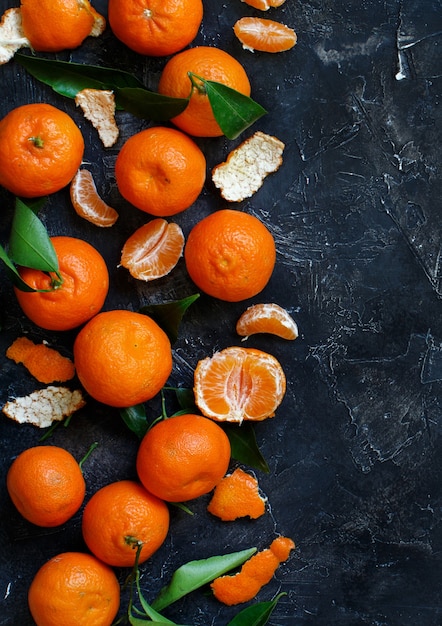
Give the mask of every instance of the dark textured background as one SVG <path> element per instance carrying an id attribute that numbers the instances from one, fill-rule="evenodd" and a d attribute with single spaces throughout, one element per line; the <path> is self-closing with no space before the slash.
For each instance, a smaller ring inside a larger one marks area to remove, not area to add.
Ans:
<path id="1" fill-rule="evenodd" d="M 270 474 L 257 473 L 261 487 L 271 507 L 261 520 L 220 523 L 206 513 L 207 497 L 192 503 L 193 517 L 173 508 L 170 535 L 161 549 L 143 567 L 142 585 L 151 600 L 180 563 L 254 545 L 264 549 L 277 534 L 292 536 L 298 547 L 257 599 L 270 600 L 278 591 L 286 592 L 269 622 L 274 626 L 435 626 L 442 623 L 441 592 L 441 543 L 442 275 L 440 202 L 441 84 L 442 4 L 435 0 L 332 0 L 290 1 L 264 15 L 294 27 L 300 40 L 294 50 L 278 55 L 244 52 L 231 32 L 236 18 L 259 13 L 237 0 L 223 3 L 206 0 L 204 22 L 195 44 L 216 45 L 230 52 L 243 63 L 252 81 L 252 96 L 270 112 L 237 140 L 197 140 L 207 156 L 208 171 L 242 140 L 259 128 L 285 141 L 284 164 L 251 199 L 236 207 L 259 216 L 273 233 L 278 248 L 277 265 L 268 287 L 252 302 L 275 301 L 288 309 L 299 324 L 300 336 L 294 343 L 259 335 L 244 343 L 267 350 L 280 359 L 288 378 L 287 394 L 275 418 L 256 426 L 257 441 L 270 466 Z M 96 133 L 73 104 L 32 79 L 12 61 L 0 69 L 2 116 L 16 106 L 33 101 L 49 101 L 72 115 L 82 129 L 86 142 L 86 157 L 102 196 L 119 210 L 121 217 L 115 228 L 100 230 L 77 217 L 70 206 L 67 189 L 52 196 L 40 215 L 51 233 L 79 236 L 93 243 L 104 254 L 111 273 L 111 289 L 105 308 L 129 308 L 183 297 L 196 292 L 181 262 L 169 277 L 151 284 L 137 283 L 118 264 L 122 243 L 147 217 L 120 199 L 112 171 L 118 150 L 128 137 L 148 124 L 119 112 L 120 140 L 111 150 L 102 148 Z M 18 426 L 4 416 L 0 418 L 0 442 L 2 469 L 0 516 L 0 625 L 29 626 L 26 591 L 38 566 L 60 551 L 83 548 L 79 514 L 60 529 L 44 530 L 28 526 L 14 510 L 6 494 L 4 475 L 15 455 L 38 442 L 41 432 L 30 426 Z M 117 411 L 89 402 L 67 428 L 58 428 L 50 442 L 65 447 L 80 459 L 94 440 L 100 445 L 84 467 L 89 496 L 99 487 L 114 480 L 134 477 L 135 437 L 125 429 Z M 233 331 L 237 317 L 251 301 L 231 305 L 202 296 L 186 315 L 174 351 L 173 385 L 192 386 L 192 371 L 199 359 L 240 340 Z M 34 391 L 36 384 L 26 372 L 4 357 L 7 346 L 22 333 L 70 353 L 74 333 L 48 333 L 33 326 L 20 312 L 2 266 L 1 271 L 0 402 Z M 154 90 L 165 60 L 142 58 L 118 43 L 108 29 L 100 39 L 88 39 L 80 49 L 57 55 L 59 59 L 114 66 L 133 72 Z M 227 609 L 200 590 L 167 609 L 168 618 L 198 626 L 224 626 L 241 607 Z M 186 235 L 199 218 L 225 205 L 209 178 L 200 199 L 177 219 Z M 12 196 L 1 189 L 1 243 L 6 244 L 13 210 Z M 146 407 L 152 418 L 160 413 L 155 400 Z M 105 13 L 107 3 L 98 0 L 93 6 Z M 2 11 L 15 2 L 0 1 Z M 128 571 L 117 572 L 122 582 Z"/>

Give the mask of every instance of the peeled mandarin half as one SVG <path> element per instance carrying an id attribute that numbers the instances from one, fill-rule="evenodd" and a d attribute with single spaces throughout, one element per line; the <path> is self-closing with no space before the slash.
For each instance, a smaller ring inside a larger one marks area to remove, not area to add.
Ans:
<path id="1" fill-rule="evenodd" d="M 283 24 L 269 19 L 254 17 L 243 17 L 236 22 L 233 28 L 236 36 L 242 44 L 245 49 L 252 51 L 258 51 L 274 53 L 286 51 L 294 47 L 297 41 L 297 36 L 294 30 Z"/>
<path id="2" fill-rule="evenodd" d="M 239 318 L 236 325 L 236 330 L 239 335 L 246 338 L 251 335 L 259 333 L 265 333 L 275 335 L 288 340 L 295 340 L 298 336 L 298 327 L 294 320 L 284 308 L 275 303 L 264 303 L 253 305 L 247 308 Z"/>
<path id="3" fill-rule="evenodd" d="M 180 226 L 175 223 L 168 223 L 166 219 L 158 218 L 152 220 L 135 231 L 123 246 L 121 258 L 121 265 L 127 269 L 133 277 L 140 280 L 149 281 L 166 276 L 177 264 L 182 254 L 184 246 L 184 235 Z"/>
<path id="4" fill-rule="evenodd" d="M 273 356 L 263 351 L 250 348 L 230 347 L 198 362 L 194 375 L 194 390 L 196 403 L 203 415 L 217 421 L 241 423 L 245 420 L 260 421 L 273 416 L 284 396 L 286 388 L 286 380 L 284 372 L 278 360 Z"/>

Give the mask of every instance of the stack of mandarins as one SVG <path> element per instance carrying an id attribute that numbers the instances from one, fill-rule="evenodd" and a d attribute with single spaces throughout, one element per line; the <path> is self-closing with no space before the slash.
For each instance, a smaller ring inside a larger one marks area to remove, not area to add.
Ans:
<path id="1" fill-rule="evenodd" d="M 44 527 L 56 527 L 81 514 L 82 539 L 90 553 L 68 552 L 53 557 L 37 572 L 29 590 L 29 608 L 37 626 L 112 624 L 119 609 L 120 587 L 112 567 L 133 567 L 136 547 L 140 545 L 139 564 L 150 558 L 167 541 L 171 520 L 168 503 L 181 503 L 209 494 L 225 479 L 231 460 L 231 446 L 223 423 L 258 422 L 274 416 L 286 392 L 286 377 L 276 357 L 256 349 L 231 346 L 197 362 L 194 374 L 194 398 L 199 412 L 164 418 L 150 428 L 138 446 L 135 465 L 137 480 L 122 479 L 100 488 L 84 504 L 86 486 L 81 467 L 67 450 L 46 444 L 24 451 L 12 464 L 7 477 L 7 488 L 14 506 L 29 522 Z M 276 244 L 270 229 L 256 215 L 228 208 L 218 209 L 192 226 L 186 241 L 177 223 L 165 220 L 188 209 L 198 200 L 206 181 L 207 161 L 197 139 L 223 136 L 201 79 L 220 82 L 248 97 L 252 89 L 245 69 L 233 56 L 213 46 L 189 46 L 195 39 L 203 18 L 203 0 L 150 0 L 144 4 L 134 0 L 109 0 L 108 23 L 116 38 L 140 55 L 167 57 L 157 90 L 165 96 L 190 99 L 185 110 L 171 120 L 171 126 L 154 125 L 129 137 L 120 149 L 114 166 L 118 192 L 129 204 L 146 214 L 148 221 L 128 238 L 121 251 L 121 265 L 136 279 L 148 281 L 167 276 L 182 257 L 190 279 L 204 293 L 223 302 L 243 302 L 262 292 L 271 278 L 276 262 Z M 96 401 L 115 408 L 127 408 L 150 401 L 163 389 L 173 369 L 172 343 L 160 325 L 147 315 L 127 310 L 104 310 L 109 288 L 109 272 L 101 252 L 84 240 L 66 235 L 50 237 L 60 267 L 56 273 L 22 266 L 18 272 L 31 291 L 13 288 L 22 311 L 37 327 L 52 331 L 74 331 L 73 352 L 76 375 L 87 394 Z M 91 173 L 82 168 L 85 147 L 81 130 L 67 113 L 43 103 L 19 106 L 0 120 L 0 184 L 17 197 L 35 198 L 53 194 L 68 186 L 75 212 L 96 226 L 114 226 L 119 214 L 100 197 Z M 79 47 L 86 37 L 103 33 L 105 20 L 86 0 L 20 0 L 23 29 L 34 50 L 48 52 Z M 287 312 L 273 303 L 246 310 L 236 326 L 241 337 L 264 331 L 288 339 L 297 338 L 297 326 Z M 256 19 L 236 24 L 234 33 L 247 48 L 274 52 L 287 49 L 297 42 L 287 28 Z M 251 496 L 250 477 L 240 472 L 224 483 L 224 491 L 234 484 L 243 499 Z M 285 0 L 243 0 L 260 11 L 281 6 Z M 252 485 L 262 511 L 266 501 L 257 496 L 257 480 Z M 227 603 L 219 589 L 225 582 L 215 585 L 217 597 Z M 231 501 L 228 519 L 236 519 Z M 57 29 L 48 30 L 47 22 L 57 22 Z M 275 548 L 270 556 L 276 564 Z"/>

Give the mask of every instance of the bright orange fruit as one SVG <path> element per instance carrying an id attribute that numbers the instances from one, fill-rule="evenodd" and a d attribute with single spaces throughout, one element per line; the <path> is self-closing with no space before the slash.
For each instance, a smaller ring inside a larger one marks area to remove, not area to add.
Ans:
<path id="1" fill-rule="evenodd" d="M 171 57 L 165 66 L 159 80 L 158 89 L 161 94 L 178 98 L 191 98 L 184 111 L 171 120 L 179 128 L 190 135 L 200 137 L 211 137 L 224 135 L 214 116 L 204 85 L 194 77 L 192 82 L 189 76 L 189 71 L 204 79 L 221 83 L 247 96 L 251 94 L 251 86 L 245 70 L 241 64 L 232 56 L 219 48 L 206 46 L 195 46 Z"/>
<path id="2" fill-rule="evenodd" d="M 196 403 L 203 415 L 214 420 L 241 423 L 245 420 L 260 421 L 273 416 L 284 396 L 286 388 L 286 380 L 284 372 L 278 360 L 273 356 L 260 350 L 233 346 L 216 353 L 211 357 L 198 361 L 194 374 L 194 390 Z"/>
<path id="3" fill-rule="evenodd" d="M 184 235 L 180 226 L 175 223 L 168 223 L 163 217 L 152 220 L 135 231 L 124 244 L 121 256 L 121 265 L 127 269 L 134 278 L 149 281 L 166 276 L 177 264 L 182 254 L 184 246 Z"/>
<path id="4" fill-rule="evenodd" d="M 276 21 L 263 18 L 253 17 L 242 17 L 234 25 L 233 29 L 236 36 L 242 44 L 244 48 L 253 51 L 255 50 L 274 53 L 286 51 L 294 47 L 297 41 L 297 37 L 295 31 L 287 26 Z"/>
<path id="5" fill-rule="evenodd" d="M 253 305 L 247 308 L 242 314 L 238 320 L 236 326 L 236 330 L 239 335 L 246 338 L 251 335 L 259 333 L 263 333 L 272 334 L 288 340 L 295 340 L 298 336 L 298 329 L 296 323 L 287 311 L 287 310 L 275 303 L 264 303 Z"/>
<path id="6" fill-rule="evenodd" d="M 172 55 L 190 44 L 197 35 L 203 16 L 203 4 L 201 0 L 109 0 L 108 7 L 108 17 L 111 28 L 116 37 L 137 53 L 152 56 L 161 56 Z"/>
<path id="7" fill-rule="evenodd" d="M 81 217 L 100 227 L 110 227 L 118 220 L 118 214 L 116 210 L 105 203 L 97 192 L 96 186 L 91 172 L 84 169 L 79 169 L 72 180 L 70 186 L 70 195 L 73 206 L 77 214 Z"/>
<path id="8" fill-rule="evenodd" d="M 204 154 L 192 139 L 179 130 L 160 126 L 156 126 L 141 131 L 129 137 L 118 154 L 115 165 L 115 175 L 118 188 L 122 196 L 137 208 L 152 215 L 162 217 L 174 215 L 190 207 L 202 191 L 206 176 L 206 162 Z"/>
<path id="9" fill-rule="evenodd" d="M 90 554 L 78 552 L 66 552 L 55 556 L 43 565 L 36 574 L 30 586 L 28 594 L 28 602 L 31 614 L 38 626 L 111 626 L 118 611 L 120 603 L 120 586 L 117 578 L 112 569 Z"/>

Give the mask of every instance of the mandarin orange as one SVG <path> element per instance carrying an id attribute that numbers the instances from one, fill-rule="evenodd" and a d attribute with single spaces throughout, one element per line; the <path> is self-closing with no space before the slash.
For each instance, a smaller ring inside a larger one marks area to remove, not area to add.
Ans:
<path id="1" fill-rule="evenodd" d="M 184 111 L 171 120 L 178 128 L 191 135 L 201 137 L 214 137 L 224 135 L 214 116 L 205 88 L 198 77 L 224 84 L 247 96 L 251 94 L 251 85 L 245 70 L 241 64 L 230 54 L 218 48 L 205 46 L 196 46 L 175 55 L 167 62 L 161 74 L 158 89 L 161 94 L 179 98 L 190 98 L 189 103 Z M 189 78 L 189 71 L 195 76 Z"/>
<path id="2" fill-rule="evenodd" d="M 50 238 L 58 258 L 59 270 L 62 280 L 60 285 L 58 276 L 38 270 L 23 267 L 18 270 L 24 282 L 32 288 L 46 291 L 25 292 L 15 286 L 14 290 L 19 304 L 26 316 L 38 326 L 50 330 L 64 331 L 73 329 L 84 323 L 100 311 L 105 301 L 109 286 L 109 276 L 106 264 L 100 253 L 90 244 L 83 240 L 67 236 L 58 236 Z"/>
<path id="3" fill-rule="evenodd" d="M 191 43 L 196 36 L 203 17 L 203 4 L 201 0 L 109 0 L 108 7 L 108 17 L 111 28 L 116 37 L 133 50 L 139 54 L 153 56 L 164 56 L 174 54 Z"/>
<path id="4" fill-rule="evenodd" d="M 81 131 L 68 114 L 49 104 L 43 103 L 34 103 L 20 106 L 10 111 L 0 122 L 0 184 L 15 195 L 28 198 L 44 196 L 60 190 L 70 182 L 78 169 L 82 160 L 84 151 L 84 141 Z"/>
<path id="5" fill-rule="evenodd" d="M 20 9 L 24 34 L 35 51 L 54 52 L 76 48 L 81 45 L 88 36 L 100 36 L 104 30 L 106 25 L 105 18 L 94 9 L 88 0 L 21 0 Z"/>
<path id="6" fill-rule="evenodd" d="M 166 334 L 153 319 L 143 314 L 126 310 L 113 310 L 99 313 L 80 330 L 74 342 L 74 362 L 79 380 L 85 389 L 95 400 L 114 407 L 129 407 L 150 400 L 159 392 L 166 382 L 172 370 L 172 354 L 170 342 Z"/>
<path id="7" fill-rule="evenodd" d="M 118 188 L 122 196 L 137 208 L 152 215 L 161 217 L 174 215 L 185 210 L 192 205 L 201 193 L 206 177 L 206 161 L 203 153 L 193 140 L 179 130 L 159 126 L 149 128 L 133 135 L 126 141 L 118 155 L 115 165 L 115 175 Z"/>
<path id="8" fill-rule="evenodd" d="M 61 447 L 48 445 L 31 447 L 25 450 L 14 459 L 7 473 L 7 489 L 13 503 L 22 516 L 33 524 L 44 527 L 53 527 L 61 525 L 71 518 L 79 509 L 84 500 L 86 487 L 84 478 L 79 464 L 69 452 Z"/>
<path id="9" fill-rule="evenodd" d="M 145 435 L 139 447 L 136 463 L 138 476 L 145 488 L 158 497 L 170 502 L 181 502 L 194 499 L 211 491 L 226 473 L 230 461 L 231 451 L 229 439 L 221 427 L 214 422 L 199 415 L 184 414 L 168 418 L 156 423 Z"/>
<path id="10" fill-rule="evenodd" d="M 148 492 L 137 482 L 130 480 L 121 480 L 104 486 L 94 493 L 84 508 L 82 523 L 82 532 L 85 543 L 94 555 L 108 565 L 119 567 L 130 567 L 134 565 L 137 544 L 142 543 L 139 559 L 139 563 L 146 561 L 163 543 L 168 533 L 169 527 L 169 511 L 165 502 Z"/>
<path id="11" fill-rule="evenodd" d="M 28 602 L 30 611 L 37 626 L 110 626 L 118 612 L 120 601 L 120 588 L 118 580 L 112 569 L 90 554 L 78 552 L 64 552 L 53 557 L 40 568 L 33 579 L 28 592 Z"/>
<path id="12" fill-rule="evenodd" d="M 276 250 L 273 235 L 257 217 L 237 210 L 221 209 L 198 221 L 189 233 L 184 251 L 185 264 L 190 277 L 197 287 L 209 295 L 224 301 L 236 302 L 250 298 L 261 292 L 270 280 L 276 261 Z"/>

